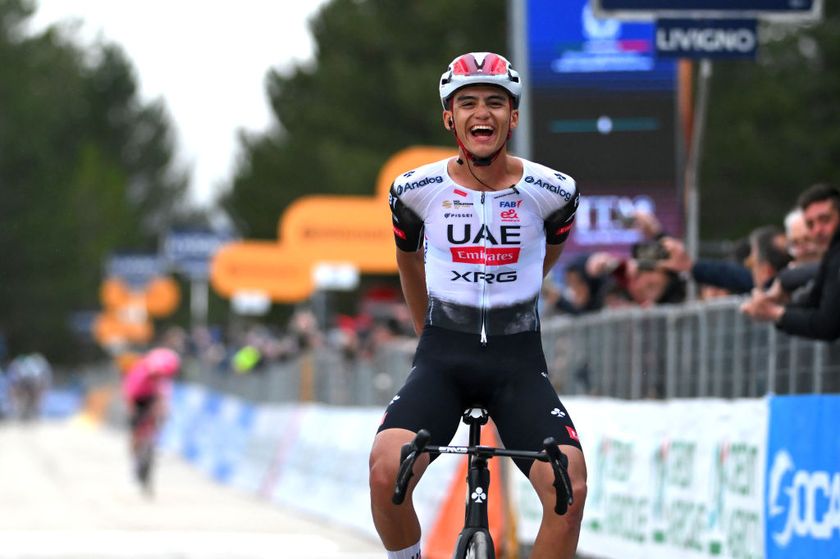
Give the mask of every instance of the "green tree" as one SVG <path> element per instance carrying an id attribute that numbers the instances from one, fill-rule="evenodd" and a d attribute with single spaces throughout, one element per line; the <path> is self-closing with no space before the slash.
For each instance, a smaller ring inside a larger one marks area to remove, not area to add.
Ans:
<path id="1" fill-rule="evenodd" d="M 99 308 L 98 294 L 104 259 L 113 251 L 127 249 L 155 249 L 157 232 L 174 218 L 187 186 L 186 178 L 173 170 L 170 126 L 160 103 L 145 105 L 139 101 L 133 68 L 119 49 L 105 43 L 83 50 L 70 35 L 55 27 L 33 37 L 24 34 L 24 25 L 34 10 L 30 0 L 0 0 L 0 224 L 0 328 L 6 335 L 12 352 L 41 351 L 56 359 L 72 359 L 79 344 L 69 330 L 69 319 L 74 311 Z"/>
<path id="2" fill-rule="evenodd" d="M 756 61 L 729 61 L 716 63 L 709 104 L 708 129 L 700 178 L 701 210 L 701 238 L 713 240 L 738 238 L 745 235 L 754 227 L 770 223 L 781 225 L 782 217 L 795 203 L 797 195 L 815 181 L 840 184 L 840 34 L 840 3 L 830 0 L 824 3 L 824 17 L 819 24 L 799 27 L 776 25 L 762 25 L 763 41 Z"/>
<path id="3" fill-rule="evenodd" d="M 447 62 L 462 52 L 483 50 L 505 52 L 506 22 L 504 0 L 483 1 L 479 4 L 438 0 L 332 0 L 310 23 L 316 48 L 315 62 L 297 66 L 289 73 L 269 72 L 268 91 L 278 126 L 266 134 L 242 137 L 244 156 L 234 176 L 232 188 L 222 202 L 250 238 L 277 238 L 277 223 L 282 212 L 294 199 L 310 193 L 372 194 L 379 169 L 392 153 L 414 144 L 450 145 L 452 141 L 441 126 L 436 84 Z"/>

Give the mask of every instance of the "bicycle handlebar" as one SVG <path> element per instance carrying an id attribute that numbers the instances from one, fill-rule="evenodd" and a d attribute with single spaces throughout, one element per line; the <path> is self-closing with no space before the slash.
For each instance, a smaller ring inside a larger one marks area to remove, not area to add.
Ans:
<path id="1" fill-rule="evenodd" d="M 556 498 L 555 511 L 558 515 L 562 515 L 566 513 L 569 507 L 573 502 L 573 492 L 570 478 L 567 471 L 568 465 L 568 457 L 560 451 L 553 437 L 548 437 L 543 442 L 543 446 L 554 473 L 555 480 L 553 484 L 556 492 Z"/>
<path id="2" fill-rule="evenodd" d="M 397 476 L 392 502 L 397 505 L 402 504 L 405 499 L 408 485 L 413 475 L 413 466 L 418 456 L 424 452 L 435 454 L 447 453 L 479 456 L 485 458 L 496 456 L 507 456 L 513 458 L 528 458 L 550 463 L 555 477 L 554 485 L 556 492 L 555 512 L 559 515 L 565 514 L 573 501 L 573 492 L 571 482 L 568 473 L 568 458 L 560 451 L 554 438 L 550 437 L 543 441 L 544 450 L 539 452 L 529 451 L 518 451 L 482 446 L 452 447 L 428 445 L 431 435 L 427 430 L 421 429 L 410 443 L 405 444 L 401 449 L 400 466 Z"/>

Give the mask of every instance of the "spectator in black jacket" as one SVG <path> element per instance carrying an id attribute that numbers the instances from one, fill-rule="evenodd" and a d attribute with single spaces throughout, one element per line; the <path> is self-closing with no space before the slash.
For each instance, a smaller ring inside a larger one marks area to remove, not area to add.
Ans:
<path id="1" fill-rule="evenodd" d="M 809 230 L 819 249 L 825 252 L 810 291 L 803 301 L 782 305 L 778 303 L 770 295 L 762 290 L 755 290 L 750 300 L 741 306 L 742 312 L 756 320 L 774 322 L 778 328 L 789 334 L 813 339 L 832 340 L 840 338 L 840 190 L 833 186 L 825 184 L 817 184 L 804 191 L 797 202 L 802 210 Z"/>

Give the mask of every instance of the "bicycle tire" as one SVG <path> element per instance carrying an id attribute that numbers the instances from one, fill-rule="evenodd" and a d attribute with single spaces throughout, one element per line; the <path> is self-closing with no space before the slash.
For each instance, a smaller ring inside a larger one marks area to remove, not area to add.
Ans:
<path id="1" fill-rule="evenodd" d="M 495 556 L 492 544 L 488 533 L 483 531 L 476 531 L 471 535 L 470 539 L 465 548 L 463 559 L 494 559 Z M 457 556 L 456 559 L 462 559 Z"/>
<path id="2" fill-rule="evenodd" d="M 149 487 L 151 480 L 151 472 L 154 460 L 154 449 L 150 446 L 145 446 L 138 450 L 137 456 L 135 457 L 136 463 L 136 472 L 138 480 L 143 487 L 145 488 Z"/>

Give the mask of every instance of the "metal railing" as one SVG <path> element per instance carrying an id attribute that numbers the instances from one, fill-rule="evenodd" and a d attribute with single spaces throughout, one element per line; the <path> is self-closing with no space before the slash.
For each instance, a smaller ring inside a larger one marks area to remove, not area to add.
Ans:
<path id="1" fill-rule="evenodd" d="M 609 310 L 582 316 L 558 316 L 542 321 L 543 343 L 552 379 L 559 393 L 571 395 L 589 394 L 625 398 L 758 397 L 768 394 L 840 392 L 840 345 L 787 336 L 768 324 L 757 323 L 739 313 L 740 297 L 677 305 Z M 349 359 L 338 352 L 322 348 L 287 363 L 271 365 L 244 375 L 193 368 L 186 377 L 255 402 L 316 401 L 339 405 L 386 405 L 404 381 L 410 369 L 416 340 L 405 340 L 397 344 L 381 346 L 371 359 Z"/>
<path id="2" fill-rule="evenodd" d="M 768 393 L 780 394 L 834 392 L 840 391 L 840 344 L 831 344 L 786 335 L 770 324 L 755 322 L 738 311 L 742 298 L 727 298 L 679 305 L 664 305 L 646 309 L 632 308 L 613 310 L 577 317 L 557 317 L 543 323 L 543 339 L 547 358 L 559 393 L 591 394 L 633 399 L 645 398 L 708 397 L 734 398 L 763 396 Z"/>

